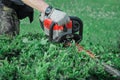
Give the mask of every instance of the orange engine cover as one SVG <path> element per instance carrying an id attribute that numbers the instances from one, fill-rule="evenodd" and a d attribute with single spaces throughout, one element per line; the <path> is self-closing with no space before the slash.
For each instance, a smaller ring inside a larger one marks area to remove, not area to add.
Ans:
<path id="1" fill-rule="evenodd" d="M 45 19 L 44 22 L 44 27 L 48 29 L 49 31 L 50 28 L 51 23 L 52 25 L 52 20 L 50 19 Z M 63 26 L 58 26 L 60 25 L 56 24 L 53 29 L 54 30 L 63 30 Z M 65 25 L 67 29 L 72 29 L 72 21 L 71 21 L 66 24 Z"/>

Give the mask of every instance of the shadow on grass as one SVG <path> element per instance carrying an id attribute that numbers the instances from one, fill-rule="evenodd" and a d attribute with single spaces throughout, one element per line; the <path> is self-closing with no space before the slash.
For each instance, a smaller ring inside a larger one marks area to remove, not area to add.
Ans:
<path id="1" fill-rule="evenodd" d="M 120 37 L 119 35 L 118 45 L 118 49 L 119 49 L 118 53 L 120 53 Z"/>
<path id="2" fill-rule="evenodd" d="M 5 59 L 6 57 L 9 62 L 10 62 L 14 56 L 15 57 L 18 58 L 20 54 L 21 51 L 19 50 L 13 50 L 9 52 L 6 52 L 2 53 L 2 55 L 0 57 L 1 60 Z"/>
<path id="3" fill-rule="evenodd" d="M 86 78 L 86 80 L 120 80 L 120 78 L 114 77 L 108 74 L 109 75 L 105 75 L 100 73 L 93 73 L 89 76 L 91 77 Z"/>

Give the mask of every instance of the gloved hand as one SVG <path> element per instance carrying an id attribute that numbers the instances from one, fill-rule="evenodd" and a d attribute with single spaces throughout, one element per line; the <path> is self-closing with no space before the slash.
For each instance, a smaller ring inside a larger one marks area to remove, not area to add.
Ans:
<path id="1" fill-rule="evenodd" d="M 70 19 L 68 15 L 64 12 L 51 7 L 50 5 L 45 11 L 45 13 L 41 13 L 41 15 L 40 19 L 43 23 L 44 19 L 49 18 L 50 19 L 59 25 L 65 25 L 68 21 L 69 23 Z"/>

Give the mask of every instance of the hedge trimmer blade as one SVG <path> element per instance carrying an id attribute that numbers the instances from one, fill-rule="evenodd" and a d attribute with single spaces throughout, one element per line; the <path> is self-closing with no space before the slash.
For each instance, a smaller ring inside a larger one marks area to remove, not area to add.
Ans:
<path id="1" fill-rule="evenodd" d="M 103 62 L 102 61 L 102 65 L 103 65 L 105 70 L 112 75 L 113 75 L 120 78 L 120 71 L 110 66 Z"/>
<path id="2" fill-rule="evenodd" d="M 112 75 L 120 78 L 120 71 L 107 64 L 104 62 L 100 63 L 100 60 L 97 58 L 95 56 L 90 50 L 86 50 L 81 46 L 78 44 L 76 44 L 76 46 L 79 52 L 84 51 L 93 59 L 94 59 L 96 63 L 102 65 L 105 71 Z"/>

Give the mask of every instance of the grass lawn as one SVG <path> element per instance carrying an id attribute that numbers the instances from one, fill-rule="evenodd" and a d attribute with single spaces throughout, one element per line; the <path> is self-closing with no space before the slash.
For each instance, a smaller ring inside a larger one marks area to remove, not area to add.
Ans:
<path id="1" fill-rule="evenodd" d="M 22 80 L 72 80 L 91 80 L 89 79 L 96 80 L 114 80 L 118 79 L 116 77 L 111 75 L 104 71 L 103 67 L 100 65 L 96 65 L 95 61 L 88 56 L 84 52 L 78 53 L 74 45 L 70 46 L 72 47 L 65 48 L 60 44 L 56 44 L 48 42 L 44 35 L 44 33 L 40 27 L 39 18 L 39 12 L 35 10 L 34 19 L 34 20 L 30 25 L 28 18 L 21 20 L 21 27 L 20 35 L 11 40 L 12 39 L 5 38 L 7 39 L 0 39 L 0 79 L 3 80 L 11 80 L 15 79 Z M 81 0 L 46 0 L 49 4 L 66 12 L 70 15 L 80 17 L 84 24 L 83 38 L 82 42 L 80 44 L 86 48 L 86 49 L 90 50 L 99 58 L 101 63 L 103 61 L 119 70 L 120 70 L 120 0 L 87 0 L 89 1 Z"/>

